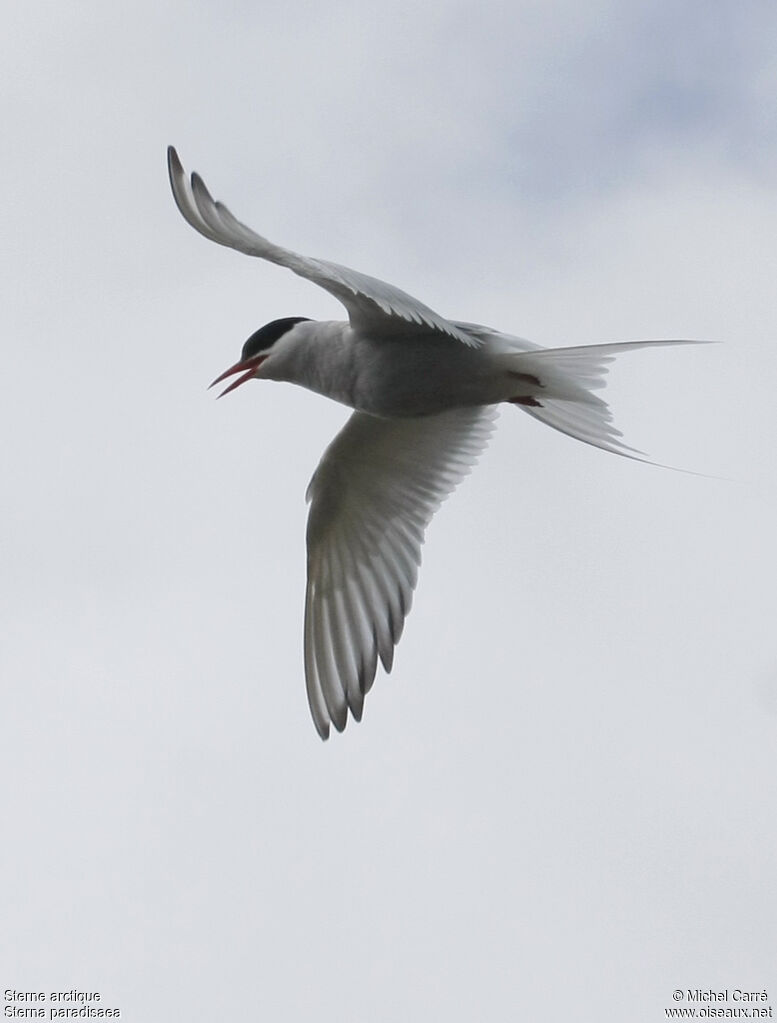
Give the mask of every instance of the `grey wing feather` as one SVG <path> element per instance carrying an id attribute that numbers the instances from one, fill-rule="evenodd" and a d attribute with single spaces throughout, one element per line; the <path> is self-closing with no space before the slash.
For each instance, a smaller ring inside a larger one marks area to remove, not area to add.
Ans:
<path id="1" fill-rule="evenodd" d="M 174 199 L 185 220 L 201 234 L 210 240 L 248 255 L 262 258 L 292 270 L 296 274 L 320 286 L 338 299 L 346 308 L 352 326 L 386 336 L 415 327 L 421 332 L 439 332 L 454 338 L 471 347 L 479 347 L 481 341 L 400 289 L 354 270 L 331 262 L 303 256 L 274 244 L 256 233 L 236 219 L 224 204 L 213 199 L 200 176 L 194 173 L 189 180 L 174 148 L 168 147 L 168 171 Z"/>
<path id="2" fill-rule="evenodd" d="M 330 723 L 342 731 L 349 711 L 359 721 L 380 658 L 386 671 L 391 671 L 394 651 L 410 609 L 420 563 L 425 530 L 438 507 L 472 468 L 488 442 L 498 413 L 495 406 L 456 409 L 424 418 L 387 420 L 355 411 L 325 452 L 307 491 L 310 508 L 307 531 L 308 565 L 305 618 L 305 669 L 309 706 L 319 734 L 327 739 Z"/>

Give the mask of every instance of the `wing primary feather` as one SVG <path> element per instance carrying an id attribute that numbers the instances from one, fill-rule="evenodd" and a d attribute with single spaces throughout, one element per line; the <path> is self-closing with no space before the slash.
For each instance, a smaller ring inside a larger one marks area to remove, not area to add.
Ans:
<path id="1" fill-rule="evenodd" d="M 347 617 L 344 604 L 344 587 L 340 584 L 332 591 L 330 605 L 330 626 L 332 634 L 332 645 L 335 662 L 345 693 L 349 709 L 357 721 L 361 720 L 363 708 L 363 694 L 360 687 L 358 667 L 355 662 L 353 647 L 347 642 Z"/>
<path id="2" fill-rule="evenodd" d="M 354 656 L 359 683 L 361 688 L 363 677 L 368 668 L 376 643 L 375 630 L 371 624 L 371 620 L 361 588 L 361 584 L 357 572 L 351 571 L 344 587 L 343 594 L 344 603 L 348 611 L 348 621 L 350 632 L 350 636 L 354 646 Z"/>
<path id="3" fill-rule="evenodd" d="M 387 663 L 392 663 L 395 628 L 394 620 L 402 615 L 402 611 L 383 572 L 377 571 L 370 573 L 368 567 L 374 558 L 374 551 L 367 549 L 361 529 L 351 528 L 352 544 L 355 548 L 352 558 L 352 571 L 370 609 L 369 615 L 377 645 L 378 654 L 385 668 Z M 370 600 L 370 592 L 377 596 L 377 600 Z M 381 603 L 385 609 L 385 614 L 380 613 Z"/>
<path id="4" fill-rule="evenodd" d="M 319 675 L 326 671 L 330 680 L 329 685 L 324 687 L 325 699 L 329 689 L 333 693 L 333 697 L 341 708 L 344 701 L 357 719 L 361 718 L 361 708 L 362 698 L 355 675 L 351 653 L 347 643 L 343 643 L 342 628 L 342 617 L 338 611 L 338 595 L 341 591 L 341 578 L 342 574 L 335 548 L 329 551 L 329 570 L 321 596 L 323 636 L 319 649 L 324 660 L 325 670 L 319 662 Z"/>
<path id="5" fill-rule="evenodd" d="M 307 588 L 305 610 L 304 639 L 304 653 L 306 688 L 309 706 L 315 726 L 322 740 L 327 740 L 329 735 L 330 718 L 319 680 L 316 666 L 313 637 L 313 619 L 315 614 L 313 592 L 313 584 L 309 582 Z"/>
<path id="6" fill-rule="evenodd" d="M 168 169 L 172 192 L 177 206 L 184 219 L 197 231 L 208 239 L 220 244 L 225 244 L 213 232 L 200 215 L 192 195 L 188 180 L 176 152 L 173 147 L 168 147 Z"/>
<path id="7" fill-rule="evenodd" d="M 344 729 L 347 718 L 347 705 L 344 692 L 335 666 L 331 648 L 331 635 L 328 611 L 328 595 L 325 585 L 320 593 L 315 594 L 314 605 L 315 611 L 313 622 L 314 655 L 321 688 L 331 720 L 339 732 Z"/>
<path id="8" fill-rule="evenodd" d="M 391 643 L 391 635 L 388 621 L 391 610 L 385 605 L 381 613 L 381 589 L 380 580 L 369 574 L 363 562 L 354 558 L 353 567 L 353 580 L 361 596 L 367 613 L 366 617 L 369 633 L 369 645 L 364 648 L 369 658 L 364 662 L 365 676 L 361 682 L 367 692 L 372 686 L 377 668 L 377 659 L 380 652 Z"/>

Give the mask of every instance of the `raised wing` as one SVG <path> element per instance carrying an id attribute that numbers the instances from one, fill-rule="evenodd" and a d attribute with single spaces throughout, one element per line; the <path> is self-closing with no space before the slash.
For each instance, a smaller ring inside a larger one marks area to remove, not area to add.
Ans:
<path id="1" fill-rule="evenodd" d="M 296 274 L 320 286 L 336 297 L 346 307 L 352 327 L 385 336 L 418 328 L 419 332 L 436 331 L 454 338 L 469 346 L 478 347 L 479 341 L 405 292 L 391 285 L 340 265 L 300 255 L 276 245 L 254 232 L 235 218 L 223 203 L 214 200 L 199 175 L 194 172 L 189 182 L 174 147 L 168 147 L 169 178 L 176 203 L 186 221 L 206 238 L 249 255 L 262 258 L 292 270 Z"/>
<path id="2" fill-rule="evenodd" d="M 309 485 L 307 496 L 311 504 L 307 526 L 308 570 L 305 615 L 304 657 L 308 700 L 316 728 L 323 739 L 328 738 L 330 722 L 340 731 L 344 730 L 349 709 L 356 720 L 361 720 L 364 697 L 374 682 L 378 656 L 387 672 L 391 670 L 395 645 L 399 641 L 415 588 L 425 530 L 438 507 L 472 468 L 488 442 L 498 413 L 495 406 L 455 409 L 431 417 L 385 420 L 356 411 L 328 447 Z"/>

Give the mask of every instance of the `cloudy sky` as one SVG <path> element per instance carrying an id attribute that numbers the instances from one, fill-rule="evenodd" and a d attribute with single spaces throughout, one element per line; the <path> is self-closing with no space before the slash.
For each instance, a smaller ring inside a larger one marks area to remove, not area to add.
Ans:
<path id="1" fill-rule="evenodd" d="M 2 88 L 3 476 L 0 548 L 1 816 L 0 989 L 100 991 L 103 1004 L 140 1023 L 182 1020 L 663 1020 L 675 989 L 766 990 L 777 1006 L 775 517 L 777 136 L 777 8 L 768 1 L 675 3 L 553 0 L 408 2 L 32 3 L 9 9 L 0 45 Z M 362 722 L 322 745 L 307 715 L 301 656 L 306 482 L 347 410 L 287 385 L 252 384 L 219 404 L 205 388 L 259 325 L 281 315 L 340 318 L 336 301 L 290 274 L 205 242 L 180 219 L 169 194 L 163 157 L 170 142 L 241 218 L 274 240 L 393 281 L 446 315 L 490 324 L 549 346 L 656 337 L 717 339 L 721 346 L 636 353 L 619 364 L 609 393 L 628 442 L 710 479 L 636 464 L 578 444 L 507 408 L 489 452 L 430 528 L 417 598 L 390 678 L 378 677 Z"/>

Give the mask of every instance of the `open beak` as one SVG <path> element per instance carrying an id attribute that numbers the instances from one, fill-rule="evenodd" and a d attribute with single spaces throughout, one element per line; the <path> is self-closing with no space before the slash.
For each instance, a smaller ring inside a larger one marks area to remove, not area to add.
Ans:
<path id="1" fill-rule="evenodd" d="M 267 353 L 262 353 L 238 362 L 224 372 L 219 376 L 209 385 L 209 389 L 229 377 L 239 373 L 243 373 L 240 377 L 223 390 L 217 397 L 222 397 L 235 389 L 242 384 L 254 377 L 257 369 L 267 357 Z"/>

